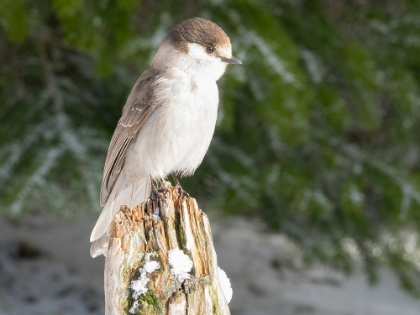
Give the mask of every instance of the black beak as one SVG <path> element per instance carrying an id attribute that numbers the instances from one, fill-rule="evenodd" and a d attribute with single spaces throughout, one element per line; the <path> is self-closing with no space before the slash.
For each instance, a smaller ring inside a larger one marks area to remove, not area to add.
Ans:
<path id="1" fill-rule="evenodd" d="M 228 58 L 221 57 L 221 60 L 224 62 L 231 64 L 242 64 L 242 62 L 238 59 L 234 57 Z"/>

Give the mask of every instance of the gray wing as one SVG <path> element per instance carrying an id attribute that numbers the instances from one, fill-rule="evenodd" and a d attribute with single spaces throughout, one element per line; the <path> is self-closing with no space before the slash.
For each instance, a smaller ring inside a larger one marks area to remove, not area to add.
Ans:
<path id="1" fill-rule="evenodd" d="M 100 196 L 100 205 L 104 206 L 110 194 L 121 171 L 125 157 L 126 151 L 131 142 L 138 134 L 144 124 L 158 105 L 154 97 L 155 82 L 160 76 L 158 72 L 151 67 L 143 73 L 132 88 L 126 103 L 123 109 L 123 113 L 114 132 L 109 146 L 104 168 L 103 178 Z"/>

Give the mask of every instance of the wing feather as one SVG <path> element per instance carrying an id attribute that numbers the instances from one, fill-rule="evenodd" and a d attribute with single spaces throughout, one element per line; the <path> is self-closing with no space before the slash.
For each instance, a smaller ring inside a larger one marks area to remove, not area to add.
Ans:
<path id="1" fill-rule="evenodd" d="M 105 162 L 103 178 L 100 197 L 100 205 L 104 206 L 109 196 L 122 169 L 127 149 L 135 137 L 141 132 L 141 128 L 148 119 L 157 106 L 154 90 L 156 82 L 160 76 L 158 72 L 151 67 L 143 73 L 137 81 L 132 90 L 123 109 L 123 113 L 113 134 L 108 150 L 107 157 Z"/>

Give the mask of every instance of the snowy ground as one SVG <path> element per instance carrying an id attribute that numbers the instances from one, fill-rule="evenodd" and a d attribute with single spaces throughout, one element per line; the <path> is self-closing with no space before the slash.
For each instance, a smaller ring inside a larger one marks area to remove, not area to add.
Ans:
<path id="1" fill-rule="evenodd" d="M 296 261 L 295 249 L 279 235 L 264 235 L 258 232 L 258 224 L 237 220 L 227 223 L 213 223 L 212 226 L 220 267 L 225 270 L 231 280 L 234 292 L 230 306 L 232 315 L 413 315 L 420 315 L 420 302 L 400 291 L 396 278 L 387 270 L 381 270 L 382 280 L 377 287 L 370 287 L 361 272 L 357 272 L 350 278 L 326 268 L 315 268 L 303 270 Z M 103 258 L 90 259 L 88 237 L 94 222 L 94 216 L 89 216 L 68 221 L 44 214 L 30 214 L 23 222 L 16 225 L 0 217 L 0 315 L 72 315 L 103 314 Z"/>

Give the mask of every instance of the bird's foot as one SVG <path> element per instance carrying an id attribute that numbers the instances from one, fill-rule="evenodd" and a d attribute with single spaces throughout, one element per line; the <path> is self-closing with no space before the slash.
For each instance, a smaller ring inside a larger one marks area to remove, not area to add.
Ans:
<path id="1" fill-rule="evenodd" d="M 186 192 L 179 183 L 177 183 L 174 188 L 178 190 L 179 194 L 179 195 L 178 199 L 180 200 L 184 198 L 186 196 L 188 198 L 190 197 L 189 193 Z"/>
<path id="2" fill-rule="evenodd" d="M 153 182 L 152 180 L 152 200 L 156 201 L 157 203 L 159 202 L 167 204 L 167 202 L 165 196 L 166 193 L 169 193 L 169 190 L 166 188 L 157 188 Z"/>
<path id="3" fill-rule="evenodd" d="M 178 179 L 175 175 L 173 175 L 176 184 L 174 188 L 177 190 L 178 190 L 179 195 L 178 199 L 180 200 L 184 198 L 185 196 L 189 198 L 190 196 L 182 187 Z"/>

